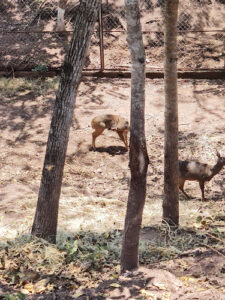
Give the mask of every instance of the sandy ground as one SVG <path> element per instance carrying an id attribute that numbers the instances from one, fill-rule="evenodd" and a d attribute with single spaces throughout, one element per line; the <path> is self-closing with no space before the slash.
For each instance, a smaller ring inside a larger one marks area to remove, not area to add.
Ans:
<path id="1" fill-rule="evenodd" d="M 130 114 L 130 79 L 108 79 L 84 78 L 79 89 L 67 153 L 59 211 L 58 241 L 68 236 L 73 237 L 81 231 L 99 233 L 123 228 L 129 185 L 128 155 L 115 132 L 107 131 L 97 139 L 97 151 L 91 151 L 91 132 L 90 121 L 94 116 L 104 113 L 116 113 L 128 118 Z M 49 127 L 55 96 L 55 90 L 45 90 L 40 82 L 37 89 L 21 88 L 19 92 L 3 95 L 0 105 L 1 127 L 0 161 L 0 235 L 1 245 L 14 238 L 30 232 L 35 210 Z M 53 280 L 55 288 L 54 292 L 34 292 L 27 295 L 26 299 L 90 299 L 141 299 L 181 299 L 224 300 L 224 249 L 215 248 L 207 245 L 202 248 L 194 247 L 194 239 L 190 231 L 188 240 L 178 235 L 178 243 L 190 243 L 193 247 L 176 258 L 148 265 L 148 257 L 144 267 L 137 272 L 109 280 L 111 269 L 94 275 L 102 282 L 95 288 L 89 288 L 81 292 L 81 296 L 76 296 L 84 285 L 81 280 L 80 289 L 68 289 L 69 279 L 64 282 L 59 276 Z M 181 159 L 194 158 L 213 165 L 216 160 L 216 149 L 225 157 L 224 131 L 225 127 L 224 117 L 225 113 L 224 81 L 208 81 L 178 80 L 179 104 L 179 154 Z M 163 189 L 163 126 L 164 108 L 163 81 L 146 79 L 146 136 L 150 162 L 147 179 L 147 194 L 141 236 L 142 243 L 149 242 L 154 251 L 154 238 L 160 239 L 153 227 L 161 224 Z M 187 200 L 180 193 L 180 228 L 189 227 L 207 238 L 204 226 L 208 227 L 210 232 L 218 231 L 224 233 L 225 168 L 206 185 L 206 201 L 201 201 L 201 193 L 197 182 L 186 182 L 185 190 L 194 198 Z M 5 269 L 1 268 L 0 294 L 16 293 L 15 287 L 5 283 L 8 277 L 4 275 Z M 12 264 L 24 264 L 22 255 L 13 255 Z M 43 272 L 38 282 L 34 281 L 34 286 L 43 283 L 42 277 L 46 278 Z M 74 285 L 74 280 L 72 276 L 69 284 Z M 197 222 L 198 218 L 203 220 L 202 225 Z M 74 276 L 86 276 L 84 272 Z M 216 241 L 223 245 L 222 239 Z M 162 248 L 163 254 L 167 250 Z M 11 261 L 8 255 L 7 262 Z"/>
<path id="2" fill-rule="evenodd" d="M 71 129 L 60 203 L 59 224 L 59 231 L 70 233 L 79 230 L 90 230 L 103 231 L 123 227 L 123 223 L 128 193 L 129 180 L 128 155 L 117 135 L 113 132 L 107 131 L 96 140 L 97 152 L 91 151 L 91 132 L 90 121 L 94 116 L 104 113 L 116 113 L 128 118 L 130 114 L 130 79 L 107 79 L 85 78 L 81 83 L 76 103 L 73 125 Z M 0 206 L 1 238 L 11 238 L 22 232 L 30 231 L 36 204 L 53 102 L 55 97 L 53 92 L 46 93 L 46 96 L 36 96 L 28 90 L 10 98 L 4 97 L 0 105 L 1 113 L 1 130 L 2 134 L 0 156 L 1 169 Z M 224 83 L 219 81 L 205 81 L 179 80 L 179 154 L 181 159 L 194 158 L 207 163 L 214 164 L 216 160 L 216 149 L 225 156 L 224 131 L 225 127 L 224 118 L 225 106 L 224 93 Z M 146 79 L 146 136 L 150 162 L 147 181 L 147 196 L 143 224 L 148 225 L 160 223 L 162 214 L 161 205 L 163 194 L 163 121 L 164 108 L 163 81 Z M 207 216 L 224 209 L 224 195 L 225 169 L 218 174 L 206 186 L 206 195 L 207 201 L 202 202 L 200 198 L 201 193 L 197 182 L 187 182 L 185 186 L 188 193 L 194 197 L 189 202 L 180 195 L 180 222 L 182 226 L 192 224 L 198 214 Z"/>

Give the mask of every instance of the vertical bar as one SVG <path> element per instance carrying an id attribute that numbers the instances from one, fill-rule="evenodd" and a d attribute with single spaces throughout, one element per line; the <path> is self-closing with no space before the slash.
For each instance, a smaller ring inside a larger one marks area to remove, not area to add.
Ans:
<path id="1" fill-rule="evenodd" d="M 104 71 L 104 49 L 103 32 L 103 27 L 102 10 L 102 0 L 100 0 L 99 13 L 99 32 L 100 48 L 100 59 L 101 71 Z"/>
<path id="2" fill-rule="evenodd" d="M 225 36 L 223 32 L 223 48 L 224 62 L 224 70 L 225 68 Z"/>

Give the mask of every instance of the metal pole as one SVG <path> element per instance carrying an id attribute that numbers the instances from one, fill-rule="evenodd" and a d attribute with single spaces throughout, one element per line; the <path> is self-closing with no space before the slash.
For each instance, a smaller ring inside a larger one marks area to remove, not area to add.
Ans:
<path id="1" fill-rule="evenodd" d="M 100 59 L 101 71 L 104 71 L 105 66 L 104 65 L 104 49 L 103 32 L 103 27 L 102 10 L 102 0 L 100 0 L 99 13 L 99 32 L 100 48 Z"/>

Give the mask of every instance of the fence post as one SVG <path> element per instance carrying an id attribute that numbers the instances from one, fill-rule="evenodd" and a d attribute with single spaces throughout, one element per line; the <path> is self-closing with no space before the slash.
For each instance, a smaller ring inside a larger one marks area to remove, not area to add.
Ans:
<path id="1" fill-rule="evenodd" d="M 224 62 L 224 70 L 225 68 L 225 36 L 223 33 L 223 48 Z"/>
<path id="2" fill-rule="evenodd" d="M 102 0 L 100 0 L 99 11 L 99 32 L 100 48 L 100 59 L 101 71 L 104 71 L 104 49 L 103 32 L 103 28 L 102 11 Z"/>

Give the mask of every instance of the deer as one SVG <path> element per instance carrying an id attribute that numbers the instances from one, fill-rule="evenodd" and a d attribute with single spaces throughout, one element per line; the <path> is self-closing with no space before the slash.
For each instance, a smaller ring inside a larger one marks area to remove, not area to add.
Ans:
<path id="1" fill-rule="evenodd" d="M 179 161 L 179 188 L 184 195 L 185 195 L 187 199 L 190 199 L 189 195 L 184 191 L 184 185 L 186 180 L 189 181 L 198 181 L 201 190 L 202 196 L 202 200 L 205 200 L 204 192 L 205 182 L 207 182 L 211 180 L 215 175 L 219 173 L 224 166 L 225 164 L 225 158 L 221 157 L 220 153 L 216 150 L 217 160 L 216 165 L 212 166 L 211 166 L 205 163 L 201 163 L 197 161 L 193 160 L 191 160 Z"/>
<path id="2" fill-rule="evenodd" d="M 92 134 L 92 146 L 93 150 L 96 150 L 96 146 L 95 142 L 97 137 L 102 134 L 105 129 L 111 130 L 116 132 L 120 136 L 119 137 L 123 142 L 127 150 L 128 150 L 128 139 L 127 137 L 129 129 L 129 122 L 124 118 L 118 115 L 108 114 L 104 114 L 106 115 L 100 115 L 93 118 L 91 122 L 91 125 L 94 130 Z"/>

